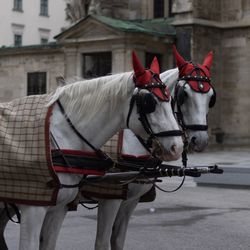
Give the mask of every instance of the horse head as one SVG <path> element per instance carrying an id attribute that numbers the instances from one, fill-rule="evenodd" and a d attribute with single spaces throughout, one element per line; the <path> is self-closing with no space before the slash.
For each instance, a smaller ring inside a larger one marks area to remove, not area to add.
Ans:
<path id="1" fill-rule="evenodd" d="M 146 69 L 143 67 L 135 53 L 133 51 L 133 61 L 134 75 L 133 75 L 135 86 L 134 92 L 130 102 L 130 106 L 127 117 L 127 126 L 137 135 L 146 148 L 152 148 L 152 153 L 163 160 L 175 160 L 179 158 L 183 150 L 182 133 L 179 129 L 178 125 L 171 108 L 171 97 L 167 86 L 160 80 L 159 75 L 160 69 L 156 56 L 151 63 L 150 69 Z"/>
<path id="2" fill-rule="evenodd" d="M 213 58 L 213 53 L 209 52 L 205 58 L 202 64 L 195 64 L 191 62 L 186 61 L 178 52 L 174 45 L 173 50 L 176 61 L 177 66 L 179 70 L 179 78 L 177 84 L 175 88 L 175 98 L 177 106 L 177 111 L 178 119 L 183 128 L 183 129 L 187 131 L 188 139 L 189 144 L 190 148 L 196 151 L 200 151 L 204 150 L 208 143 L 208 135 L 207 116 L 210 108 L 214 107 L 216 100 L 216 93 L 213 87 L 210 82 L 210 70 Z"/>

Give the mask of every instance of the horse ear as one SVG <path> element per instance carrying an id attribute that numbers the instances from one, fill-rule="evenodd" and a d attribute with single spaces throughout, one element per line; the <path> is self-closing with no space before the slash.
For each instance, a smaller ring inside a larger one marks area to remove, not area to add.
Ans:
<path id="1" fill-rule="evenodd" d="M 153 60 L 151 64 L 150 69 L 155 73 L 159 75 L 160 73 L 160 68 L 158 60 L 156 56 L 153 58 Z"/>
<path id="2" fill-rule="evenodd" d="M 209 70 L 211 68 L 213 57 L 213 53 L 214 52 L 210 51 L 205 58 L 203 62 L 203 66 L 207 67 Z"/>
<path id="3" fill-rule="evenodd" d="M 180 69 L 186 62 L 182 56 L 181 56 L 177 50 L 175 45 L 173 45 L 173 51 L 176 61 L 177 67 Z"/>
<path id="4" fill-rule="evenodd" d="M 132 59 L 134 72 L 136 77 L 141 75 L 145 72 L 145 68 L 142 65 L 135 52 L 133 50 L 132 55 Z"/>

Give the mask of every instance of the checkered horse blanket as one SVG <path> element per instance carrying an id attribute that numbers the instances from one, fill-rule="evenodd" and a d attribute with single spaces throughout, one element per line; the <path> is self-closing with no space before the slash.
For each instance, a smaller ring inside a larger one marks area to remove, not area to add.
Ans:
<path id="1" fill-rule="evenodd" d="M 38 95 L 34 96 L 29 96 L 14 100 L 10 102 L 0 104 L 0 201 L 36 205 L 54 205 L 55 203 L 59 186 L 59 181 L 52 167 L 50 153 L 49 130 L 49 123 L 52 107 L 49 108 L 44 104 L 48 103 L 50 95 Z"/>
<path id="2" fill-rule="evenodd" d="M 51 156 L 49 129 L 49 124 L 52 108 L 46 106 L 50 98 L 50 95 L 42 95 L 28 96 L 5 103 L 0 103 L 0 201 L 22 204 L 33 205 L 45 205 L 43 206 L 55 205 L 58 191 L 60 186 L 59 180 L 53 168 Z M 91 195 L 95 193 L 105 197 L 113 198 L 124 197 L 126 190 L 113 184 L 107 183 L 100 189 L 93 186 L 84 185 L 85 190 L 81 190 L 86 194 Z M 117 160 L 121 152 L 122 138 L 117 134 L 102 147 L 102 150 L 109 154 L 113 160 Z"/>

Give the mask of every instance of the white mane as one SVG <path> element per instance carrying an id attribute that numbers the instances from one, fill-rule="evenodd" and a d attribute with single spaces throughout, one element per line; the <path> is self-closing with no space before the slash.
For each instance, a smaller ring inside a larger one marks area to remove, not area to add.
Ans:
<path id="1" fill-rule="evenodd" d="M 111 113 L 116 107 L 118 102 L 122 102 L 128 95 L 133 89 L 132 72 L 127 72 L 93 79 L 80 81 L 67 85 L 58 88 L 49 101 L 48 106 L 52 105 L 55 102 L 59 99 L 63 105 L 66 112 L 68 116 L 69 116 L 76 122 L 84 118 L 86 120 L 90 119 L 95 116 L 95 115 L 105 103 L 110 102 L 110 109 Z M 73 118 L 71 114 L 74 114 Z"/>
<path id="2" fill-rule="evenodd" d="M 160 75 L 161 80 L 167 85 L 170 91 L 172 96 L 174 96 L 175 85 L 176 85 L 179 75 L 179 71 L 178 68 L 173 68 L 175 69 L 172 69 L 165 71 L 162 73 Z"/>

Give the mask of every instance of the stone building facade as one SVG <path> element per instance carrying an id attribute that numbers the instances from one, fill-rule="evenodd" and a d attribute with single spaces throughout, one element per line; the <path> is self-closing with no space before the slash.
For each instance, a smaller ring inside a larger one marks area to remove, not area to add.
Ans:
<path id="1" fill-rule="evenodd" d="M 250 42 L 249 38 L 250 26 L 250 0 L 213 0 L 209 1 L 203 0 L 187 0 L 186 8 L 182 5 L 183 1 L 175 1 L 178 8 L 178 2 L 183 8 L 181 12 L 177 7 L 173 12 L 175 17 L 172 24 L 175 26 L 177 34 L 189 34 L 190 42 L 190 55 L 193 61 L 200 61 L 202 57 L 208 50 L 213 49 L 215 57 L 212 72 L 213 82 L 216 88 L 218 97 L 218 102 L 209 119 L 212 132 L 224 135 L 224 143 L 235 144 L 250 144 L 250 111 L 249 113 L 250 101 L 249 97 L 250 91 L 250 85 L 248 82 L 250 75 L 250 63 L 249 59 L 250 55 Z"/>
<path id="2" fill-rule="evenodd" d="M 150 0 L 92 0 L 89 9 L 90 14 L 68 29 L 57 35 L 55 44 L 0 49 L 0 101 L 7 101 L 27 94 L 30 89 L 32 93 L 34 79 L 46 79 L 46 91 L 49 92 L 56 88 L 59 77 L 71 78 L 75 76 L 82 77 L 90 77 L 110 73 L 122 72 L 131 70 L 131 51 L 135 50 L 146 65 L 154 55 L 159 56 L 163 71 L 174 66 L 173 58 L 171 49 L 172 43 L 176 43 L 179 50 L 186 59 L 201 63 L 204 57 L 210 50 L 214 50 L 214 62 L 212 68 L 212 79 L 217 92 L 217 104 L 209 113 L 209 129 L 211 142 L 238 145 L 250 145 L 250 102 L 249 98 L 250 92 L 250 85 L 247 81 L 250 77 L 250 46 L 249 42 L 250 32 L 250 0 L 160 0 L 156 1 Z"/>

